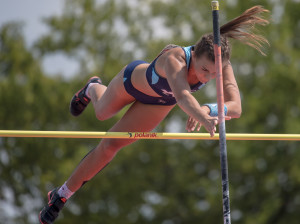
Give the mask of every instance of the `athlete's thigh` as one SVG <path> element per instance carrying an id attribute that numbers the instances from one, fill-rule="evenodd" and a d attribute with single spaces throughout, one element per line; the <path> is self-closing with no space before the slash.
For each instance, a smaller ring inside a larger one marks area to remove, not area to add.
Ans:
<path id="1" fill-rule="evenodd" d="M 96 108 L 97 113 L 101 113 L 103 117 L 107 117 L 108 118 L 112 116 L 122 109 L 125 106 L 135 101 L 135 98 L 128 94 L 125 88 L 123 83 L 124 67 L 120 72 L 110 83 L 107 87 L 107 88 L 101 99 L 97 104 L 95 110 Z"/>
<path id="2" fill-rule="evenodd" d="M 128 110 L 124 115 L 109 131 L 112 132 L 148 132 L 153 130 L 167 115 L 174 106 L 151 105 L 143 104 L 137 101 L 128 109 Z M 132 143 L 137 140 L 131 139 L 109 139 L 109 143 L 115 145 L 117 149 Z M 103 139 L 104 141 L 108 139 Z"/>

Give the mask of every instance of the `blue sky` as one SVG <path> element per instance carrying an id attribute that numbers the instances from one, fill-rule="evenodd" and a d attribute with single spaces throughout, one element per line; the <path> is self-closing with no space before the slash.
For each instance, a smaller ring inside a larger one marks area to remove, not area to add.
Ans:
<path id="1" fill-rule="evenodd" d="M 62 13 L 64 5 L 64 0 L 2 0 L 0 10 L 0 28 L 4 24 L 8 22 L 15 21 L 22 22 L 24 25 L 23 30 L 26 41 L 28 47 L 30 47 L 35 40 L 43 34 L 47 32 L 47 26 L 43 24 L 42 19 L 54 15 L 59 15 Z M 69 77 L 77 71 L 78 66 L 75 62 L 61 54 L 57 54 L 46 57 L 43 61 L 43 67 L 47 74 L 53 74 L 62 73 L 65 77 Z"/>

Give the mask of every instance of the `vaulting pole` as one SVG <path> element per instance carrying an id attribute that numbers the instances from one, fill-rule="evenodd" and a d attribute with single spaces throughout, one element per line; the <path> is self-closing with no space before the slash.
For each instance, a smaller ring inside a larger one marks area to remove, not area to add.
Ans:
<path id="1" fill-rule="evenodd" d="M 218 111 L 219 133 L 220 157 L 221 169 L 222 183 L 223 205 L 223 212 L 224 224 L 231 224 L 230 210 L 229 187 L 228 173 L 227 156 L 226 136 L 225 121 L 224 104 L 223 83 L 222 68 L 221 45 L 220 35 L 219 18 L 219 1 L 212 1 L 213 30 L 214 40 L 215 67 L 216 69 L 216 83 L 217 95 Z"/>

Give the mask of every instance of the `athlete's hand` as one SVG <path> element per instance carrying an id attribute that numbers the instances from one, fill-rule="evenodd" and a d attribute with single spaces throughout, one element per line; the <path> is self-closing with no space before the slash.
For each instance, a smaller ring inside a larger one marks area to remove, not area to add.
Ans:
<path id="1" fill-rule="evenodd" d="M 200 131 L 201 126 L 203 125 L 208 132 L 210 133 L 211 137 L 213 137 L 216 131 L 216 127 L 219 122 L 218 119 L 218 117 L 212 117 L 208 115 L 201 123 L 199 122 L 195 119 L 191 117 L 188 118 L 186 125 L 186 129 L 189 133 L 190 132 L 197 130 L 195 131 Z M 232 117 L 226 116 L 225 115 L 225 120 L 230 120 L 231 118 Z"/>
<path id="2" fill-rule="evenodd" d="M 212 138 L 215 134 L 216 130 L 216 126 L 219 122 L 218 117 L 214 117 L 208 116 L 203 120 L 203 124 L 202 124 L 209 133 Z M 232 117 L 226 116 L 225 115 L 225 120 L 230 120 L 231 118 Z"/>
<path id="3" fill-rule="evenodd" d="M 201 125 L 197 120 L 191 117 L 189 117 L 186 124 L 186 130 L 189 132 L 194 131 L 196 129 L 198 131 L 200 131 Z"/>
<path id="4" fill-rule="evenodd" d="M 211 117 L 209 116 L 208 118 L 204 120 L 203 125 L 208 132 L 209 132 L 211 137 L 213 137 L 216 131 L 216 126 L 218 123 L 218 117 Z"/>

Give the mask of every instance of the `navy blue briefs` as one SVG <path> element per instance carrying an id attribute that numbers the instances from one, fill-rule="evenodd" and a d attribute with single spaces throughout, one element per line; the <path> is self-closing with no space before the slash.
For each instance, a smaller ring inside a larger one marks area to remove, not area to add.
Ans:
<path id="1" fill-rule="evenodd" d="M 131 79 L 132 73 L 136 67 L 137 66 L 141 64 L 150 64 L 146 62 L 141 60 L 136 60 L 138 61 L 134 61 L 127 65 L 127 66 L 124 72 L 124 79 L 123 79 L 125 90 L 138 101 L 145 104 L 160 105 L 173 105 L 177 103 L 175 98 L 170 96 L 169 98 L 168 96 L 156 97 L 147 95 L 136 89 L 132 84 Z M 148 73 L 149 71 L 149 67 L 147 71 Z"/>

